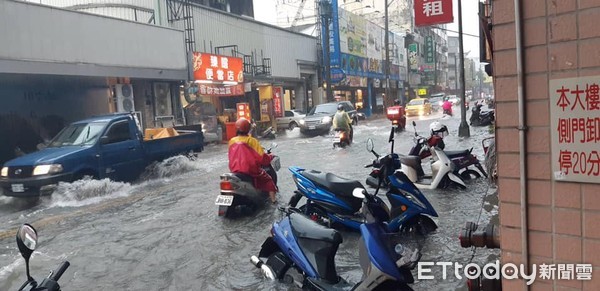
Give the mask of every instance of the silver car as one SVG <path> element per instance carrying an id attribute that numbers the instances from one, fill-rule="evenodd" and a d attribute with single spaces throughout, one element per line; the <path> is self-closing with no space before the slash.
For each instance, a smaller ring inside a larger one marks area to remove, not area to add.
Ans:
<path id="1" fill-rule="evenodd" d="M 287 129 L 292 130 L 297 127 L 299 126 L 299 121 L 305 117 L 305 114 L 303 114 L 297 111 L 293 110 L 288 111 L 286 110 L 283 117 L 276 118 L 277 124 L 277 128 L 278 130 Z"/>

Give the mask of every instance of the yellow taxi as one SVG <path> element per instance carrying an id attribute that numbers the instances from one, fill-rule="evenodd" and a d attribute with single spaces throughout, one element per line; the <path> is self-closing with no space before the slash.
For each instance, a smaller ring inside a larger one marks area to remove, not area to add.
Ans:
<path id="1" fill-rule="evenodd" d="M 432 106 L 428 99 L 426 98 L 416 98 L 412 100 L 406 105 L 405 111 L 407 116 L 415 116 L 430 115 L 432 112 Z"/>

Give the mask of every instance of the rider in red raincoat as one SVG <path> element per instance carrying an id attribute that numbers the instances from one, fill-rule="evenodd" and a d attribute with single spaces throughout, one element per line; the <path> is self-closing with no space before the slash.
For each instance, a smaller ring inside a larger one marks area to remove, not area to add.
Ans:
<path id="1" fill-rule="evenodd" d="M 229 149 L 228 153 L 229 161 L 229 168 L 232 173 L 242 173 L 250 176 L 254 178 L 254 186 L 258 189 L 268 193 L 271 200 L 274 204 L 276 201 L 276 195 L 277 188 L 272 178 L 262 167 L 270 164 L 272 157 L 265 153 L 258 140 L 248 134 L 251 128 L 250 122 L 247 119 L 241 118 L 236 121 L 237 136 L 233 138 L 229 141 Z"/>

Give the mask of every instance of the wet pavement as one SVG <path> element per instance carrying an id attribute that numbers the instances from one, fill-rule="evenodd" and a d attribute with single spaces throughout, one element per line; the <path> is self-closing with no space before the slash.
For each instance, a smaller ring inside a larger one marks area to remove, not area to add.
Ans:
<path id="1" fill-rule="evenodd" d="M 71 266 L 59 281 L 65 290 L 287 290 L 289 285 L 264 280 L 258 270 L 249 263 L 249 257 L 257 253 L 273 222 L 280 219 L 281 215 L 274 206 L 268 206 L 251 217 L 235 220 L 226 220 L 218 216 L 214 201 L 219 191 L 219 175 L 227 170 L 227 145 L 208 145 L 195 161 L 182 156 L 172 158 L 150 167 L 141 182 L 129 184 L 106 181 L 81 181 L 62 185 L 52 196 L 33 201 L 0 196 L 0 218 L 3 222 L 0 228 L 0 290 L 16 290 L 26 278 L 24 262 L 17 250 L 14 235 L 16 228 L 23 223 L 31 223 L 38 229 L 39 245 L 31 260 L 31 275 L 39 281 L 63 260 L 70 260 Z M 362 167 L 374 158 L 365 148 L 367 138 L 373 138 L 378 153 L 389 151 L 388 137 L 391 123 L 385 119 L 360 121 L 355 128 L 355 143 L 347 149 L 333 149 L 330 136 L 304 138 L 297 129 L 280 134 L 275 141 L 279 145 L 274 151 L 281 159 L 279 204 L 285 205 L 295 189 L 288 166 L 297 166 L 325 171 L 364 182 L 370 170 Z M 485 178 L 467 182 L 467 190 L 456 189 L 423 191 L 440 216 L 435 220 L 440 228 L 426 237 L 404 236 L 398 239 L 410 246 L 420 246 L 423 254 L 421 261 L 455 261 L 465 265 L 471 257 L 473 250 L 460 248 L 458 234 L 466 221 L 476 221 L 480 215 L 480 225 L 497 219 L 497 199 Z M 445 138 L 446 150 L 474 148 L 473 152 L 483 161 L 482 139 L 490 135 L 487 127 L 471 128 L 471 139 L 458 138 L 460 115 L 455 106 L 455 116 L 443 118 L 441 114 L 418 118 L 408 118 L 416 121 L 418 132 L 425 135 L 431 122 L 438 120 L 447 125 L 451 134 Z M 362 274 L 358 262 L 357 244 L 360 237 L 357 233 L 343 232 L 344 240 L 335 259 L 339 274 L 350 282 L 358 282 Z M 464 281 L 453 278 L 441 280 L 441 269 L 433 269 L 436 280 L 419 281 L 411 286 L 416 290 L 464 290 Z M 395 151 L 407 154 L 413 143 L 413 129 L 407 125 L 407 130 L 397 135 Z M 480 265 L 497 258 L 498 251 L 479 249 L 472 260 Z M 272 141 L 262 141 L 265 147 Z"/>

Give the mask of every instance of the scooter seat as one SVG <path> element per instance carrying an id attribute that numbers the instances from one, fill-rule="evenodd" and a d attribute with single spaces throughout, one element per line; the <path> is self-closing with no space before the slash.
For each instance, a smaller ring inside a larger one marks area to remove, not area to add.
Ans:
<path id="1" fill-rule="evenodd" d="M 337 246 L 342 243 L 343 239 L 340 233 L 334 229 L 331 229 L 321 225 L 314 221 L 304 215 L 297 213 L 291 213 L 289 216 L 290 221 L 290 225 L 293 233 L 297 238 L 302 238 L 318 240 L 329 242 Z"/>
<path id="2" fill-rule="evenodd" d="M 360 182 L 356 180 L 352 180 L 341 177 L 331 173 L 324 173 L 319 171 L 311 170 L 307 170 L 302 173 L 305 177 L 314 182 L 328 189 L 337 195 L 347 197 L 353 197 L 352 193 L 355 188 L 365 188 Z"/>
<path id="3" fill-rule="evenodd" d="M 451 159 L 458 157 L 466 156 L 470 154 L 471 152 L 471 150 L 456 150 L 454 151 L 444 151 L 445 154 Z"/>
<path id="4" fill-rule="evenodd" d="M 237 177 L 241 180 L 245 182 L 252 183 L 254 183 L 254 181 L 253 177 L 250 176 L 242 173 L 233 173 L 233 175 Z"/>

